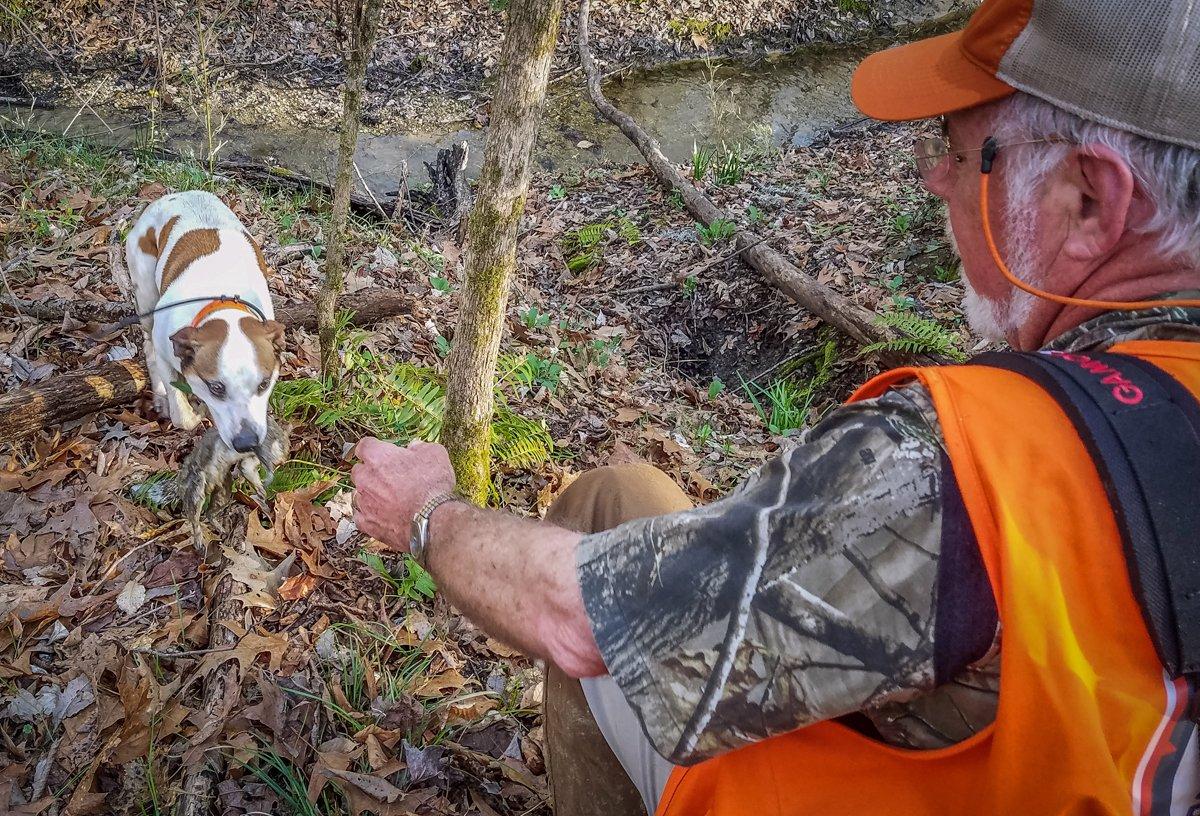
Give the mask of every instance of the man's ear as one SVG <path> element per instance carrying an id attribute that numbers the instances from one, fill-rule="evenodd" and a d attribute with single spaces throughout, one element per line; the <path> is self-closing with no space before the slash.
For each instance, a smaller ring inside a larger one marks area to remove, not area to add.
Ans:
<path id="1" fill-rule="evenodd" d="M 170 337 L 175 355 L 179 360 L 182 368 L 188 368 L 194 361 L 199 342 L 196 336 L 196 328 L 187 326 L 178 330 Z"/>
<path id="2" fill-rule="evenodd" d="M 264 321 L 264 334 L 266 338 L 270 340 L 274 349 L 277 354 L 283 352 L 285 345 L 285 328 L 283 324 L 273 320 Z"/>
<path id="3" fill-rule="evenodd" d="M 1069 175 L 1069 183 L 1075 187 L 1075 200 L 1070 222 L 1070 231 L 1063 246 L 1065 252 L 1081 260 L 1093 260 L 1107 255 L 1118 243 L 1126 233 L 1136 228 L 1148 213 L 1144 213 L 1132 170 L 1123 157 L 1105 145 L 1090 144 L 1075 151 L 1076 167 Z"/>

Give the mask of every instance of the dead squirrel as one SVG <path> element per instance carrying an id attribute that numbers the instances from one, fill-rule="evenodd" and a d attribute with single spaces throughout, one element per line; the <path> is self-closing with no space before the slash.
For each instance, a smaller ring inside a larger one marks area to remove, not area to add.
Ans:
<path id="1" fill-rule="evenodd" d="M 259 463 L 265 467 L 268 483 L 273 477 L 275 469 L 287 456 L 289 445 L 288 432 L 268 415 L 266 433 L 262 442 L 253 452 L 239 453 L 230 448 L 221 438 L 215 428 L 208 429 L 182 463 L 175 481 L 175 489 L 183 513 L 191 525 L 193 544 L 201 553 L 204 549 L 201 521 L 206 500 L 212 495 L 212 508 L 228 502 L 236 466 L 252 486 L 258 498 L 265 503 L 264 485 L 259 476 Z"/>

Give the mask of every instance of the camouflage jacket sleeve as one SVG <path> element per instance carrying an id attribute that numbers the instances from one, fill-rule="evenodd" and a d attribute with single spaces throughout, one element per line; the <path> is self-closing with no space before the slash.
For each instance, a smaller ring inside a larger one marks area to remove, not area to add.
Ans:
<path id="1" fill-rule="evenodd" d="M 584 538 L 577 561 L 583 596 L 603 658 L 659 753 L 676 764 L 689 764 L 814 722 L 908 698 L 934 686 L 934 605 L 942 520 L 940 488 L 943 456 L 940 432 L 928 393 L 910 384 L 874 400 L 840 408 L 724 500 L 691 511 L 633 522 Z"/>

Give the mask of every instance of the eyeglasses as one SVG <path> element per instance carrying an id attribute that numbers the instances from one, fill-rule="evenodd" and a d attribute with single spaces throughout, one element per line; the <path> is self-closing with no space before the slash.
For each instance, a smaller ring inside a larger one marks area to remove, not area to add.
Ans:
<path id="1" fill-rule="evenodd" d="M 950 147 L 947 137 L 937 137 L 923 138 L 914 143 L 914 157 L 918 172 L 924 184 L 936 183 L 945 178 L 952 163 L 946 159 L 953 155 L 955 165 L 963 163 L 966 154 L 983 152 L 983 147 L 960 150 L 954 150 Z M 1048 137 L 1042 139 L 1032 140 L 994 146 L 994 150 L 1026 145 L 1050 143 L 1070 143 L 1065 139 L 1058 137 Z"/>

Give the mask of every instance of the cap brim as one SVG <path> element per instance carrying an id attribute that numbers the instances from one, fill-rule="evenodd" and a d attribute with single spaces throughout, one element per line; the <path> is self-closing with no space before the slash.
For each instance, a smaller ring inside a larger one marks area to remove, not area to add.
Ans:
<path id="1" fill-rule="evenodd" d="M 860 111 L 871 118 L 888 121 L 904 121 L 934 117 L 997 100 L 1013 93 L 1015 89 L 993 76 L 966 57 L 960 46 L 962 35 L 960 31 L 889 49 L 869 56 L 858 67 L 851 82 L 851 96 Z"/>

